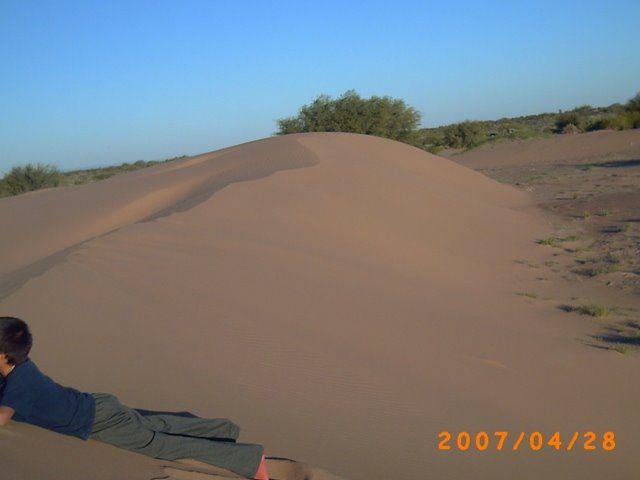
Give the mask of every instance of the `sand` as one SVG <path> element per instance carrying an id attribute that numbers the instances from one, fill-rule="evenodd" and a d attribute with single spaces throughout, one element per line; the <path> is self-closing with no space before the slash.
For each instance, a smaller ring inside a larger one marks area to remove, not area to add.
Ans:
<path id="1" fill-rule="evenodd" d="M 438 478 L 633 478 L 639 467 L 640 419 L 635 413 L 640 390 L 634 379 L 639 358 L 589 346 L 585 340 L 597 329 L 595 322 L 559 310 L 553 301 L 532 302 L 520 294 L 541 283 L 540 274 L 517 260 L 544 262 L 552 254 L 536 242 L 552 233 L 552 221 L 533 205 L 532 196 L 446 159 L 389 140 L 350 134 L 304 134 L 271 138 L 142 170 L 90 185 L 36 192 L 0 201 L 3 230 L 0 253 L 0 313 L 22 317 L 31 323 L 36 341 L 32 356 L 42 369 L 60 382 L 87 391 L 109 391 L 131 406 L 230 417 L 242 426 L 241 441 L 264 443 L 268 453 L 309 463 L 308 478 L 391 479 Z M 91 441 L 84 442 L 13 422 L 0 430 L 0 464 L 7 478 L 182 478 L 163 463 Z M 545 439 L 558 430 L 567 443 L 573 432 L 596 431 L 599 447 L 586 452 L 579 441 L 572 451 L 510 449 L 519 432 L 541 431 Z M 438 433 L 489 431 L 493 443 L 488 451 L 440 451 Z M 612 453 L 600 448 L 604 431 L 615 431 L 617 446 Z M 493 432 L 509 431 L 506 449 L 496 452 Z"/>
<path id="2" fill-rule="evenodd" d="M 532 167 L 557 163 L 572 164 L 594 160 L 616 160 L 620 158 L 637 158 L 640 148 L 640 130 L 634 129 L 624 131 L 604 130 L 581 134 L 574 134 L 556 135 L 550 138 L 520 140 L 489 143 L 462 153 L 454 151 L 443 155 L 464 165 L 477 169 L 489 169 L 503 167 L 525 166 Z"/>
<path id="3" fill-rule="evenodd" d="M 562 238 L 575 238 L 575 241 L 565 241 L 553 246 L 554 268 L 546 273 L 552 275 L 558 273 L 564 280 L 562 289 L 552 281 L 555 291 L 565 291 L 564 301 L 568 302 L 575 297 L 600 301 L 640 311 L 640 129 L 624 131 L 600 131 L 576 135 L 559 135 L 551 138 L 488 144 L 472 150 L 450 156 L 451 160 L 469 167 L 503 183 L 510 184 L 531 193 L 535 205 L 544 211 L 554 225 L 555 235 Z M 638 314 L 631 311 L 618 316 L 619 323 L 628 323 L 631 316 L 636 318 L 636 330 L 640 329 Z"/>

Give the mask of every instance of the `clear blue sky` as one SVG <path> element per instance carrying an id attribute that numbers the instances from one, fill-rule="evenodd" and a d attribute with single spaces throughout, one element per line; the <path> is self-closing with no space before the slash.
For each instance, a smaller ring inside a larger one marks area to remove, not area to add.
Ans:
<path id="1" fill-rule="evenodd" d="M 200 153 L 272 135 L 276 128 L 276 119 L 297 114 L 298 108 L 323 93 L 336 97 L 352 88 L 363 96 L 386 95 L 402 99 L 423 113 L 423 126 L 434 126 L 470 119 L 489 119 L 570 108 L 584 104 L 602 106 L 627 100 L 640 90 L 640 1 L 565 0 L 509 1 L 356 1 L 127 0 L 0 0 L 0 175 L 12 166 L 31 162 L 52 163 L 63 170 Z"/>

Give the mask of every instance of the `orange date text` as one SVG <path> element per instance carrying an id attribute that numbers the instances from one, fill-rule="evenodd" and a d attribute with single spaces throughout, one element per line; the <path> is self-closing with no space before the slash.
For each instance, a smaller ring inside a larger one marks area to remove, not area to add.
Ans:
<path id="1" fill-rule="evenodd" d="M 517 432 L 499 431 L 489 432 L 485 431 L 473 432 L 462 431 L 453 433 L 448 431 L 443 431 L 438 433 L 438 450 L 445 451 L 485 451 L 489 450 L 500 451 L 515 451 L 522 450 L 539 451 L 545 449 L 552 449 L 569 452 L 573 450 L 599 451 L 613 451 L 616 447 L 616 440 L 614 432 L 608 431 L 599 434 L 594 431 L 561 433 L 555 432 L 546 435 L 538 431 L 528 432 L 521 431 Z"/>

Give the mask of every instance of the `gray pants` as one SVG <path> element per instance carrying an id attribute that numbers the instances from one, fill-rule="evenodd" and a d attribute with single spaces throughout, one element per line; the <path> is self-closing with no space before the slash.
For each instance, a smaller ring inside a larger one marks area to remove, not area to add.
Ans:
<path id="1" fill-rule="evenodd" d="M 234 472 L 249 478 L 253 478 L 258 469 L 263 452 L 263 447 L 259 445 L 235 443 L 239 433 L 239 427 L 227 419 L 204 419 L 196 417 L 187 417 L 171 414 L 149 412 L 144 414 L 123 405 L 112 395 L 99 393 L 94 395 L 96 405 L 96 413 L 91 438 L 125 449 L 161 459 L 170 460 L 189 458 L 202 461 Z"/>

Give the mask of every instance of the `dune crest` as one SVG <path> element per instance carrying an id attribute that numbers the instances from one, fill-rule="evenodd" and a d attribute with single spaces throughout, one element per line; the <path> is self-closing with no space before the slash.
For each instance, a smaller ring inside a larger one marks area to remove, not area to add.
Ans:
<path id="1" fill-rule="evenodd" d="M 301 148 L 277 138 L 269 139 L 270 147 L 265 150 L 254 142 L 237 147 L 179 160 L 123 175 L 119 175 L 95 184 L 37 191 L 16 197 L 7 198 L 0 202 L 0 216 L 5 226 L 0 253 L 0 275 L 4 283 L 0 285 L 0 297 L 17 287 L 28 278 L 49 268 L 67 254 L 67 250 L 89 240 L 134 223 L 149 220 L 190 208 L 231 184 L 263 177 L 283 169 L 307 167 L 314 164 L 315 159 Z"/>

